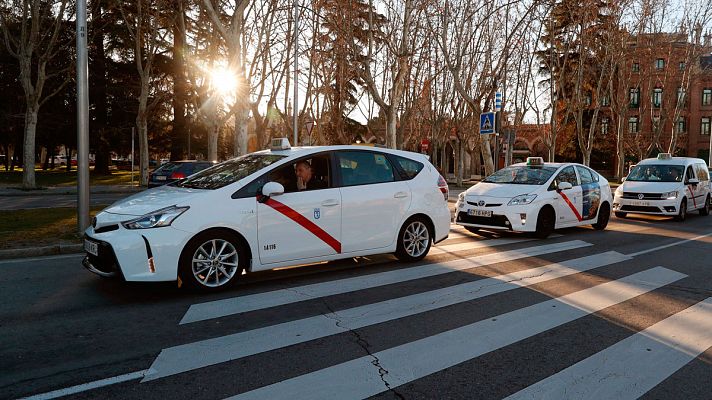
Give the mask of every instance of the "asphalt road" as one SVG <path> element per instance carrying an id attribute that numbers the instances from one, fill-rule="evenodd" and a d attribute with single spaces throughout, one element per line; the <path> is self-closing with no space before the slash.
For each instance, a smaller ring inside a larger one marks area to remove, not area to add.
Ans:
<path id="1" fill-rule="evenodd" d="M 130 284 L 101 279 L 82 269 L 79 255 L 0 262 L 0 398 L 14 398 L 56 391 L 53 395 L 73 393 L 72 398 L 171 399 L 278 398 L 488 399 L 495 398 L 587 398 L 710 399 L 712 389 L 712 218 L 694 214 L 684 223 L 658 218 L 614 219 L 604 233 L 585 227 L 557 231 L 557 235 L 541 242 L 518 234 L 476 235 L 457 228 L 420 263 L 402 265 L 389 255 L 247 275 L 238 286 L 219 294 L 201 295 L 177 289 L 174 284 Z"/>

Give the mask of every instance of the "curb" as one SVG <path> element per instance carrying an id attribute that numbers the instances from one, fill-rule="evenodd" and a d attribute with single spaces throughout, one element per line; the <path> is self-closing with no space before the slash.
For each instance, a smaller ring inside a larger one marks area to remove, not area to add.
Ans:
<path id="1" fill-rule="evenodd" d="M 57 245 L 16 249 L 0 250 L 0 260 L 25 258 L 41 256 L 81 253 L 84 249 L 82 244 L 60 244 Z"/>
<path id="2" fill-rule="evenodd" d="M 26 191 L 16 190 L 8 191 L 4 191 L 0 188 L 0 197 L 20 197 L 43 196 L 71 195 L 77 195 L 77 191 L 67 191 L 47 192 L 38 190 Z M 138 190 L 129 190 L 113 191 L 109 190 L 91 191 L 89 195 L 104 194 L 131 195 L 142 191 L 137 189 Z"/>

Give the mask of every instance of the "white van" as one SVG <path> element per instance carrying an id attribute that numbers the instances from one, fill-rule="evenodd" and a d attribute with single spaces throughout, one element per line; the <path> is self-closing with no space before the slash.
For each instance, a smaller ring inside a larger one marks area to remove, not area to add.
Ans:
<path id="1" fill-rule="evenodd" d="M 679 157 L 673 157 L 668 153 L 660 153 L 657 158 L 645 159 L 636 165 L 615 192 L 613 207 L 616 217 L 623 218 L 629 213 L 651 214 L 669 216 L 674 216 L 678 221 L 683 221 L 689 211 L 699 210 L 700 215 L 705 216 L 709 214 L 710 204 L 710 175 L 705 161 L 697 158 Z"/>

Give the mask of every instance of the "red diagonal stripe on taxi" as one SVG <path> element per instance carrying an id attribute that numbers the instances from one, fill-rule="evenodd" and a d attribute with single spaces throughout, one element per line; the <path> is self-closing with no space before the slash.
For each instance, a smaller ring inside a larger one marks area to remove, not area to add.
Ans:
<path id="1" fill-rule="evenodd" d="M 334 238 L 321 228 L 288 206 L 270 198 L 264 203 L 287 217 L 306 229 L 331 247 L 338 253 L 341 253 L 341 245 L 339 241 Z"/>
<path id="2" fill-rule="evenodd" d="M 693 201 L 693 205 L 696 209 L 697 208 L 695 196 L 692 185 L 688 185 L 688 189 L 690 192 L 690 197 L 691 197 Z"/>
<path id="3" fill-rule="evenodd" d="M 580 214 L 573 203 L 570 200 L 563 192 L 559 192 L 559 195 L 563 198 L 575 215 L 578 220 L 578 221 L 582 221 L 582 218 Z"/>

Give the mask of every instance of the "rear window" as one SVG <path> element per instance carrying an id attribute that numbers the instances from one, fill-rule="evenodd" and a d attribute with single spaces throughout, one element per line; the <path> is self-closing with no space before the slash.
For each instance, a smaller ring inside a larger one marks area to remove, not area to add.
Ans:
<path id="1" fill-rule="evenodd" d="M 401 168 L 401 172 L 405 174 L 405 179 L 409 180 L 414 178 L 423 169 L 424 165 L 423 163 L 407 158 L 398 156 L 393 156 L 397 165 Z"/>
<path id="2" fill-rule="evenodd" d="M 169 173 L 173 172 L 181 167 L 181 163 L 168 162 L 163 164 L 154 170 L 154 173 Z"/>

